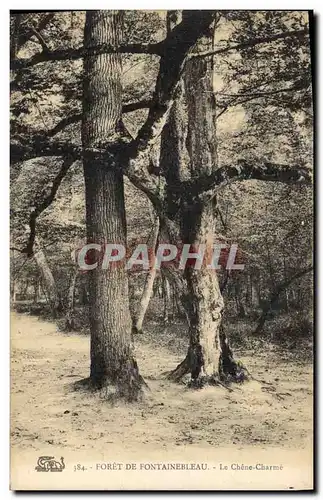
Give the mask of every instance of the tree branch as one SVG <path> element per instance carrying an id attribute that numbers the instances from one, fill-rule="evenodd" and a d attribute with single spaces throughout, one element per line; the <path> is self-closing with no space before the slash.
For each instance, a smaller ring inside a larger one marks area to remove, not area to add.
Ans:
<path id="1" fill-rule="evenodd" d="M 23 59 L 16 59 L 11 62 L 11 70 L 19 70 L 33 66 L 43 62 L 47 62 L 71 60 L 76 60 L 84 57 L 85 56 L 97 56 L 102 54 L 113 53 L 150 54 L 160 55 L 162 43 L 148 44 L 135 43 L 133 44 L 122 45 L 116 48 L 116 45 L 104 44 L 97 46 L 87 47 L 83 47 L 76 49 L 68 48 L 70 49 L 61 49 L 50 51 L 42 51 L 29 58 Z"/>
<path id="2" fill-rule="evenodd" d="M 304 90 L 308 88 L 308 86 L 303 84 L 297 84 L 291 87 L 269 91 L 251 93 L 231 94 L 222 94 L 229 97 L 233 97 L 233 99 L 223 107 L 219 113 L 217 114 L 216 119 L 220 118 L 229 108 L 240 105 L 255 99 L 262 98 L 270 97 L 277 94 L 288 92 L 297 92 L 301 90 Z M 243 98 L 240 101 L 239 98 Z"/>
<path id="3" fill-rule="evenodd" d="M 309 170 L 303 167 L 296 165 L 279 164 L 263 161 L 257 163 L 244 160 L 238 160 L 237 165 L 233 166 L 225 166 L 221 167 L 210 175 L 199 179 L 190 180 L 182 183 L 180 189 L 187 193 L 187 197 L 199 197 L 203 202 L 213 198 L 217 191 L 231 182 L 239 180 L 249 180 L 253 179 L 257 180 L 287 183 L 297 183 L 312 184 L 312 176 Z"/>
<path id="4" fill-rule="evenodd" d="M 70 157 L 65 157 L 63 162 L 61 168 L 56 176 L 53 180 L 50 188 L 48 192 L 44 196 L 41 200 L 37 200 L 37 202 L 31 214 L 30 213 L 29 224 L 30 232 L 27 245 L 22 251 L 22 253 L 26 253 L 29 258 L 33 255 L 33 247 L 35 242 L 36 234 L 36 223 L 37 219 L 42 212 L 51 205 L 54 200 L 57 193 L 58 189 L 72 164 L 74 163 L 74 159 Z"/>
<path id="5" fill-rule="evenodd" d="M 207 31 L 214 18 L 214 11 L 183 11 L 182 21 L 170 32 L 162 44 L 162 48 L 159 71 L 149 113 L 135 140 L 131 141 L 128 148 L 129 161 L 124 171 L 125 175 L 129 176 L 130 181 L 145 192 L 158 210 L 163 201 L 163 195 L 159 180 L 150 175 L 147 168 L 149 151 L 161 133 L 168 117 L 185 64 L 188 53 L 196 43 L 199 38 Z"/>
<path id="6" fill-rule="evenodd" d="M 46 133 L 48 137 L 53 137 L 63 130 L 63 129 L 69 125 L 80 122 L 82 118 L 82 113 L 76 113 L 64 118 L 54 127 Z M 151 104 L 151 100 L 147 99 L 142 99 L 144 100 L 124 104 L 122 107 L 122 113 L 127 113 L 135 111 L 140 109 L 149 108 Z"/>
<path id="7" fill-rule="evenodd" d="M 230 51 L 254 47 L 255 46 L 261 44 L 269 43 L 278 40 L 291 37 L 299 37 L 308 34 L 310 30 L 306 29 L 285 32 L 272 35 L 265 37 L 261 37 L 255 38 L 251 40 L 247 40 L 233 46 L 225 47 L 212 51 L 206 51 L 195 53 L 190 54 L 189 58 L 198 58 L 212 56 L 225 53 Z"/>

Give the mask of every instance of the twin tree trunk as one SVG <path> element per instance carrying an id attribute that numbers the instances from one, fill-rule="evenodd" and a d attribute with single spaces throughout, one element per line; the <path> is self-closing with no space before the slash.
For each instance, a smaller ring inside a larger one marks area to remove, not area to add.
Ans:
<path id="1" fill-rule="evenodd" d="M 118 160 L 118 154 L 103 156 L 95 162 L 86 152 L 91 148 L 99 148 L 118 151 L 119 127 L 121 116 L 122 90 L 120 81 L 121 73 L 121 56 L 118 53 L 84 57 L 83 117 L 82 126 L 82 142 L 84 150 L 84 168 L 86 203 L 86 221 L 88 242 L 126 244 L 126 225 L 123 178 Z M 122 264 L 105 270 L 100 265 L 89 273 L 91 346 L 91 366 L 90 377 L 91 385 L 97 388 L 103 388 L 129 400 L 136 400 L 140 396 L 143 383 L 133 354 L 132 337 L 132 324 L 129 305 L 127 272 Z M 87 11 L 85 29 L 85 47 L 109 44 L 117 47 L 121 41 L 122 14 L 115 11 Z"/>
<path id="2" fill-rule="evenodd" d="M 76 266 L 76 268 L 72 270 L 68 292 L 66 304 L 65 323 L 65 329 L 66 331 L 70 331 L 74 330 L 75 326 L 74 321 L 75 294 L 75 290 L 78 273 L 78 269 Z"/>
<path id="3" fill-rule="evenodd" d="M 168 124 L 162 135 L 161 165 L 167 182 L 169 217 L 178 220 L 181 226 L 179 239 L 183 243 L 190 243 L 193 252 L 202 244 L 212 251 L 215 231 L 215 211 L 214 200 L 204 202 L 181 189 L 181 183 L 189 179 L 194 180 L 210 174 L 218 168 L 216 140 L 216 106 L 213 87 L 213 61 L 205 59 L 194 59 L 187 62 L 179 96 L 171 111 Z M 245 377 L 239 365 L 234 361 L 232 353 L 221 325 L 223 305 L 223 300 L 216 271 L 212 269 L 208 269 L 204 263 L 201 269 L 194 269 L 193 265 L 186 268 L 183 276 L 186 282 L 183 300 L 189 325 L 189 333 L 190 341 L 187 355 L 183 362 L 169 375 L 169 379 L 177 381 L 190 372 L 193 385 L 200 386 L 206 383 L 217 383 L 220 379 L 240 381 Z M 169 17 L 169 27 L 177 22 L 175 10 Z M 206 46 L 210 45 L 210 38 L 202 41 Z"/>

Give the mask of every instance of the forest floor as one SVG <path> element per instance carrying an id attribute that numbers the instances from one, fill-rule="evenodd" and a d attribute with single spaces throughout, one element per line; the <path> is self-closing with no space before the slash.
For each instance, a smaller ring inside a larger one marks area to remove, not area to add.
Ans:
<path id="1" fill-rule="evenodd" d="M 234 386 L 232 393 L 222 387 L 216 387 L 193 390 L 183 385 L 166 381 L 160 374 L 175 367 L 182 359 L 186 349 L 186 339 L 176 337 L 176 328 L 174 324 L 166 330 L 155 324 L 148 325 L 146 333 L 136 336 L 136 354 L 141 373 L 152 390 L 145 401 L 131 405 L 120 402 L 113 405 L 99 395 L 74 389 L 74 382 L 89 376 L 89 336 L 75 333 L 68 334 L 57 331 L 56 325 L 28 315 L 13 312 L 11 316 L 11 443 L 13 457 L 27 452 L 34 462 L 39 455 L 67 456 L 67 451 L 90 453 L 100 450 L 114 450 L 114 456 L 130 455 L 136 457 L 136 452 L 148 456 L 163 452 L 176 453 L 176 458 L 202 460 L 212 448 L 227 450 L 226 456 L 233 450 L 276 449 L 294 456 L 295 451 L 307 461 L 312 448 L 313 406 L 313 367 L 309 361 L 293 360 L 290 353 L 279 352 L 271 346 L 260 352 L 237 351 L 237 356 L 257 380 Z"/>

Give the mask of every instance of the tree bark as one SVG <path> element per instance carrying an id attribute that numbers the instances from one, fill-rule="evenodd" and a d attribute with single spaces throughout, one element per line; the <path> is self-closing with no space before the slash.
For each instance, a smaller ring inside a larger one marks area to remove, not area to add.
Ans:
<path id="1" fill-rule="evenodd" d="M 154 261 L 150 264 L 150 268 L 146 278 L 139 306 L 136 319 L 134 323 L 134 333 L 142 333 L 143 324 L 144 318 L 150 302 L 153 292 L 154 283 L 156 275 L 157 270 L 154 265 Z M 155 253 L 158 238 L 159 230 L 159 218 L 157 217 L 155 221 L 155 226 L 152 238 L 151 244 L 151 248 Z"/>
<path id="2" fill-rule="evenodd" d="M 126 225 L 123 177 L 121 173 L 121 163 L 119 126 L 121 115 L 121 55 L 116 53 L 84 57 L 84 74 L 82 140 L 84 151 L 84 173 L 85 183 L 87 242 L 126 244 Z M 94 388 L 106 388 L 107 392 L 131 401 L 138 399 L 142 392 L 143 381 L 133 354 L 132 337 L 132 324 L 129 307 L 128 286 L 128 278 L 123 261 L 122 264 L 103 270 L 100 265 L 89 273 L 91 350 L 91 359 L 90 382 Z M 85 46 L 89 47 L 109 43 L 117 47 L 121 40 L 122 13 L 111 11 L 87 11 L 85 29 Z M 95 161 L 86 153 L 92 148 L 101 147 L 105 145 L 108 154 Z"/>

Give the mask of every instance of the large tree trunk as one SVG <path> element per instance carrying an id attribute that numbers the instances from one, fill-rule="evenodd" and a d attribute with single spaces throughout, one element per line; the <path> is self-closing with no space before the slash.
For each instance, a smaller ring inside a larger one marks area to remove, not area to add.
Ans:
<path id="1" fill-rule="evenodd" d="M 153 292 L 153 288 L 157 270 L 153 264 L 155 263 L 153 261 L 150 266 L 150 269 L 146 277 L 146 278 L 139 306 L 136 319 L 134 323 L 134 333 L 142 333 L 143 324 L 144 318 L 150 302 Z M 155 221 L 155 225 L 152 237 L 150 246 L 151 250 L 155 253 L 158 238 L 159 230 L 159 218 L 157 217 Z"/>
<path id="2" fill-rule="evenodd" d="M 54 277 L 49 266 L 45 255 L 43 250 L 42 250 L 37 243 L 37 247 L 33 256 L 39 269 L 43 281 L 43 285 L 46 292 L 46 297 L 51 309 L 52 316 L 55 317 L 62 311 L 62 306 L 58 291 L 56 285 Z"/>
<path id="3" fill-rule="evenodd" d="M 75 290 L 76 282 L 78 274 L 79 271 L 77 267 L 72 271 L 72 273 L 70 279 L 70 281 L 67 298 L 66 304 L 65 323 L 65 329 L 66 331 L 70 331 L 74 330 L 75 326 L 74 321 L 74 317 L 75 295 Z"/>
<path id="4" fill-rule="evenodd" d="M 100 159 L 95 161 L 84 150 L 84 169 L 86 200 L 86 221 L 88 242 L 126 244 L 126 227 L 123 178 L 119 164 L 118 145 L 119 135 L 118 131 L 121 115 L 121 58 L 119 54 L 106 54 L 84 58 L 84 81 L 82 139 L 84 149 L 101 148 L 107 151 Z M 137 400 L 141 392 L 143 383 L 133 354 L 132 337 L 132 324 L 129 307 L 128 280 L 125 268 L 123 264 L 103 270 L 100 265 L 89 273 L 91 349 L 91 366 L 90 375 L 91 385 L 97 388 L 105 387 L 107 391 L 130 400 Z M 111 44 L 117 47 L 120 42 L 122 21 L 121 14 L 114 11 L 88 11 L 86 15 L 85 34 L 85 43 L 87 47 L 94 45 Z"/>
<path id="5" fill-rule="evenodd" d="M 217 168 L 215 101 L 213 90 L 213 60 L 193 59 L 187 63 L 180 94 L 177 101 L 171 111 L 167 130 L 164 135 L 166 149 L 171 139 L 171 157 L 167 163 L 167 154 L 161 155 L 161 160 L 166 164 L 162 166 L 166 176 L 169 210 L 168 214 L 170 218 L 177 217 L 181 224 L 180 240 L 191 245 L 192 251 L 204 244 L 210 251 L 214 242 L 215 205 L 213 200 L 206 203 L 187 191 L 178 196 L 178 186 L 181 181 L 188 179 L 197 180 L 204 176 L 209 175 Z M 187 355 L 183 362 L 169 375 L 170 379 L 177 381 L 190 372 L 193 385 L 199 387 L 207 383 L 217 383 L 221 379 L 241 381 L 243 377 L 240 367 L 233 359 L 232 353 L 221 324 L 223 301 L 216 270 L 207 268 L 204 263 L 201 269 L 195 269 L 190 265 L 183 271 L 187 286 L 183 288 L 183 299 L 189 324 L 190 341 Z M 203 49 L 209 48 L 209 40 L 203 40 Z"/>

